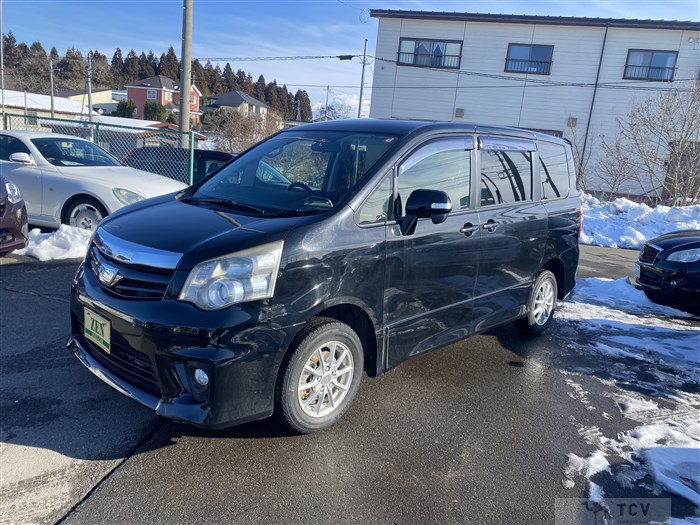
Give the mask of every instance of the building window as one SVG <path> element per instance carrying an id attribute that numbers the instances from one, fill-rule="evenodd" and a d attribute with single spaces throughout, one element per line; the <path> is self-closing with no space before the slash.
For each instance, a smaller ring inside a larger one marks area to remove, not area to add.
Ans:
<path id="1" fill-rule="evenodd" d="M 509 44 L 505 67 L 505 72 L 520 73 L 526 73 L 546 75 L 550 74 L 554 46 L 544 45 L 537 45 L 517 44 L 511 43 Z"/>
<path id="2" fill-rule="evenodd" d="M 623 79 L 659 81 L 672 81 L 674 76 L 677 52 L 672 51 L 639 50 L 629 49 Z"/>
<path id="3" fill-rule="evenodd" d="M 190 96 L 189 103 L 191 104 L 195 104 L 196 102 L 196 97 L 194 96 Z"/>
<path id="4" fill-rule="evenodd" d="M 166 91 L 165 93 L 165 97 L 166 101 L 172 101 L 172 92 Z"/>
<path id="5" fill-rule="evenodd" d="M 401 38 L 397 62 L 400 65 L 409 65 L 423 67 L 430 67 L 454 69 L 459 69 L 460 65 L 462 46 L 462 41 L 421 40 Z"/>
<path id="6" fill-rule="evenodd" d="M 155 100 L 156 98 L 156 90 L 152 90 L 151 89 L 147 90 L 147 99 L 150 100 Z"/>

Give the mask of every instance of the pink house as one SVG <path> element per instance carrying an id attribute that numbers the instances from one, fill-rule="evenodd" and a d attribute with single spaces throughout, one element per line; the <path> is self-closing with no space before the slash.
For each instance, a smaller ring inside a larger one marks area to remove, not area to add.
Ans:
<path id="1" fill-rule="evenodd" d="M 133 101 L 136 106 L 134 118 L 144 118 L 144 104 L 148 101 L 161 103 L 164 106 L 168 115 L 179 112 L 181 94 L 180 86 L 171 79 L 161 75 L 143 79 L 125 85 L 127 92 L 127 99 Z M 189 99 L 191 120 L 193 124 L 197 124 L 201 115 L 199 108 L 199 102 L 202 94 L 193 83 L 190 88 Z"/>

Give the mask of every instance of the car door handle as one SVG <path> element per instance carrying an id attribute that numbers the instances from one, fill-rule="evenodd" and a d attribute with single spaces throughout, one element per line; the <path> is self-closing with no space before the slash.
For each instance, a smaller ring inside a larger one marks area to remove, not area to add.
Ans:
<path id="1" fill-rule="evenodd" d="M 490 218 L 483 226 L 483 228 L 489 232 L 493 232 L 499 227 L 499 223 L 491 219 Z"/>
<path id="2" fill-rule="evenodd" d="M 479 230 L 479 226 L 475 226 L 470 223 L 466 223 L 460 230 L 461 233 L 468 237 L 472 235 Z"/>

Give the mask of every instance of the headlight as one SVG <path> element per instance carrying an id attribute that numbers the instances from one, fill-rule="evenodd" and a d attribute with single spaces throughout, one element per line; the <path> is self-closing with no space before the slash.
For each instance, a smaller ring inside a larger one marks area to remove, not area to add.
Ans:
<path id="1" fill-rule="evenodd" d="M 190 302 L 203 310 L 218 310 L 234 304 L 272 297 L 280 262 L 283 245 L 283 241 L 278 241 L 200 263 L 192 269 L 179 296 L 179 300 Z"/>
<path id="2" fill-rule="evenodd" d="M 679 262 L 683 262 L 687 263 L 700 261 L 700 248 L 692 249 L 677 251 L 669 255 L 666 260 L 669 261 Z"/>
<path id="3" fill-rule="evenodd" d="M 139 194 L 126 189 L 120 188 L 115 188 L 112 190 L 115 197 L 121 202 L 126 205 L 134 203 L 145 199 L 145 197 Z"/>
<path id="4" fill-rule="evenodd" d="M 5 183 L 5 187 L 8 194 L 8 201 L 14 204 L 20 202 L 22 199 L 21 194 L 19 190 L 12 182 L 6 181 Z"/>

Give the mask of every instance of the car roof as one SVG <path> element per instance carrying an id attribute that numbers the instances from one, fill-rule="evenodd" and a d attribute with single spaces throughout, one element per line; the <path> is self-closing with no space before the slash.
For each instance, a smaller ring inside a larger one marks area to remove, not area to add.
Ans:
<path id="1" fill-rule="evenodd" d="M 484 133 L 493 133 L 533 140 L 544 140 L 566 144 L 566 140 L 547 134 L 519 128 L 478 124 L 472 123 L 410 120 L 378 119 L 347 119 L 319 122 L 302 125 L 287 129 L 283 133 L 292 133 L 296 130 L 311 131 L 335 131 L 380 133 L 406 135 L 413 133 L 428 133 L 444 131 L 449 132 Z"/>
<path id="2" fill-rule="evenodd" d="M 86 141 L 90 142 L 88 140 L 82 137 L 71 135 L 60 134 L 48 132 L 33 131 L 21 130 L 0 130 L 0 134 L 17 137 L 25 137 L 29 139 L 40 138 L 48 138 L 71 139 L 77 139 Z"/>

